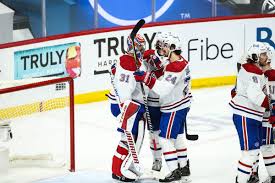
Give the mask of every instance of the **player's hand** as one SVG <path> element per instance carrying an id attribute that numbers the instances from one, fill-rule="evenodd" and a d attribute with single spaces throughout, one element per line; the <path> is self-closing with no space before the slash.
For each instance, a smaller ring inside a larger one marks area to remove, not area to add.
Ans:
<path id="1" fill-rule="evenodd" d="M 236 87 L 234 87 L 231 91 L 231 97 L 234 98 L 235 97 L 237 93 L 236 92 Z"/>
<path id="2" fill-rule="evenodd" d="M 153 70 L 159 70 L 163 68 L 161 60 L 155 55 L 150 55 L 150 60 L 149 58 L 148 63 L 152 66 Z"/>
<path id="3" fill-rule="evenodd" d="M 140 71 L 136 71 L 133 73 L 136 81 L 139 82 L 143 82 L 147 73 L 148 72 Z"/>
<path id="4" fill-rule="evenodd" d="M 137 71 L 133 73 L 136 81 L 138 82 L 142 82 L 146 84 L 144 85 L 146 85 L 151 89 L 152 89 L 156 81 L 156 79 L 151 76 L 151 73 L 142 71 Z"/>

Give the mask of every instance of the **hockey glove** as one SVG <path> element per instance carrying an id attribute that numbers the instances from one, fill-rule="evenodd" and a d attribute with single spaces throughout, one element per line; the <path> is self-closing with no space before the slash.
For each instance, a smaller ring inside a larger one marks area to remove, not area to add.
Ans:
<path id="1" fill-rule="evenodd" d="M 150 60 L 149 58 L 148 62 L 152 68 L 153 71 L 159 70 L 163 68 L 161 61 L 156 55 L 150 55 Z"/>
<path id="2" fill-rule="evenodd" d="M 116 71 L 116 64 L 113 64 L 111 67 L 111 71 L 112 75 L 115 75 Z"/>
<path id="3" fill-rule="evenodd" d="M 235 97 L 237 93 L 236 92 L 236 85 L 231 91 L 231 98 L 234 98 Z"/>
<path id="4" fill-rule="evenodd" d="M 152 77 L 151 74 L 152 73 L 141 71 L 137 71 L 133 73 L 136 81 L 138 82 L 142 82 L 146 85 L 151 89 L 152 89 L 156 81 L 156 78 Z"/>

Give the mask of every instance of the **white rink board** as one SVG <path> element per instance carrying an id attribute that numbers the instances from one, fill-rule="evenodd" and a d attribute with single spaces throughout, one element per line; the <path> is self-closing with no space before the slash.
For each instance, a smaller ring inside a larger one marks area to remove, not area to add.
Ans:
<path id="1" fill-rule="evenodd" d="M 191 70 L 193 79 L 224 76 L 234 76 L 236 73 L 236 62 L 241 57 L 248 45 L 257 40 L 266 37 L 266 32 L 262 32 L 262 37 L 257 37 L 257 29 L 264 27 L 269 31 L 271 43 L 275 42 L 275 36 L 270 35 L 275 31 L 275 17 L 262 17 L 260 18 L 248 18 L 229 20 L 224 20 L 204 22 L 182 23 L 167 25 L 162 25 L 150 27 L 145 27 L 140 30 L 150 44 L 147 44 L 147 48 L 153 47 L 154 43 L 155 34 L 160 31 L 171 31 L 177 33 L 181 38 L 183 46 L 183 54 L 186 59 L 190 58 Z M 109 74 L 96 74 L 94 72 L 108 70 L 112 63 L 116 62 L 121 54 L 123 49 L 126 50 L 126 39 L 132 29 L 118 30 L 108 32 L 79 35 L 67 38 L 63 38 L 7 48 L 0 49 L 0 76 L 1 80 L 14 80 L 14 52 L 63 44 L 75 42 L 80 43 L 81 47 L 81 56 L 82 68 L 81 77 L 75 79 L 75 93 L 78 94 L 106 90 L 110 88 Z M 205 59 L 208 54 L 209 59 Z"/>

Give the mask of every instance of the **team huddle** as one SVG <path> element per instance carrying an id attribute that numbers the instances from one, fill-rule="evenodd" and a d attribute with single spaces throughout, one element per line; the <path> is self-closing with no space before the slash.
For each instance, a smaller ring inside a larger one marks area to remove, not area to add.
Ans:
<path id="1" fill-rule="evenodd" d="M 144 132 L 146 125 L 150 132 L 150 144 L 154 160 L 153 161 L 152 170 L 156 171 L 160 171 L 162 167 L 162 154 L 171 173 L 164 178 L 159 180 L 161 182 L 170 182 L 182 180 L 186 180 L 190 173 L 186 147 L 183 135 L 186 116 L 189 110 L 192 97 L 190 91 L 190 75 L 188 62 L 181 55 L 181 47 L 179 37 L 171 33 L 158 33 L 154 50 L 145 50 L 145 40 L 140 34 L 136 35 L 134 42 L 128 37 L 128 47 L 127 54 L 121 56 L 118 63 L 112 67 L 112 79 L 113 89 L 108 96 L 111 102 L 111 108 L 112 114 L 118 118 L 121 123 L 117 131 L 121 132 L 121 138 L 116 151 L 113 157 L 112 168 L 112 178 L 124 182 L 132 182 L 139 178 L 142 173 L 135 158 L 131 142 L 131 134 L 134 141 L 134 147 L 138 155 L 143 140 Z"/>
<path id="2" fill-rule="evenodd" d="M 117 181 L 124 182 L 136 182 L 144 172 L 140 165 L 138 156 L 143 142 L 145 129 L 149 129 L 150 147 L 153 157 L 152 171 L 161 172 L 163 158 L 170 172 L 164 178 L 158 178 L 159 182 L 190 182 L 190 171 L 184 134 L 187 114 L 190 108 L 192 99 L 191 90 L 191 78 L 189 68 L 189 62 L 181 56 L 182 49 L 179 37 L 171 32 L 157 34 L 154 50 L 145 50 L 145 39 L 138 33 L 133 40 L 128 36 L 127 43 L 127 53 L 121 56 L 118 62 L 112 66 L 110 74 L 111 78 L 112 88 L 108 96 L 111 106 L 111 112 L 120 122 L 117 131 L 122 134 L 112 161 L 112 178 Z M 271 57 L 273 51 L 271 47 L 262 43 L 255 42 L 248 50 L 244 60 L 240 65 L 235 88 L 232 93 L 232 98 L 230 105 L 233 109 L 233 121 L 238 133 L 242 153 L 238 165 L 238 172 L 236 178 L 236 183 L 254 183 L 259 182 L 258 171 L 259 154 L 261 153 L 268 173 L 270 177 L 269 182 L 275 183 L 275 154 L 272 130 L 275 122 L 275 71 L 270 67 Z"/>

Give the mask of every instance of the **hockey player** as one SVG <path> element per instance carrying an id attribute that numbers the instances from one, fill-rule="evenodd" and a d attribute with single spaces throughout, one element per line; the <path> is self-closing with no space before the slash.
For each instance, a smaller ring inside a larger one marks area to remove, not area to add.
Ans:
<path id="1" fill-rule="evenodd" d="M 147 102 L 151 120 L 151 122 L 153 130 L 153 137 L 155 141 L 150 140 L 150 147 L 153 157 L 153 161 L 152 170 L 155 171 L 159 172 L 161 170 L 162 166 L 162 151 L 161 146 L 159 142 L 159 133 L 160 127 L 159 129 L 161 115 L 159 99 L 159 95 L 152 90 L 150 90 L 148 95 Z M 147 71 L 153 73 L 154 77 L 157 79 L 161 78 L 163 74 L 164 65 L 166 60 L 163 59 L 165 59 L 162 51 L 159 45 L 162 41 L 163 33 L 159 33 L 156 35 L 156 39 L 155 50 L 151 49 L 150 50 L 146 50 L 144 54 L 144 60 L 147 65 Z"/>
<path id="2" fill-rule="evenodd" d="M 147 102 L 149 110 L 151 121 L 151 122 L 153 129 L 153 136 L 155 144 L 153 143 L 152 138 L 150 142 L 150 147 L 153 157 L 153 161 L 152 170 L 156 171 L 160 171 L 162 166 L 162 154 L 161 147 L 159 143 L 159 127 L 160 117 L 161 115 L 159 101 L 159 97 L 155 92 L 151 91 L 149 91 Z M 147 70 L 154 73 L 156 78 L 160 78 L 163 73 L 163 54 L 157 45 L 158 41 L 160 37 L 158 33 L 156 40 L 156 45 L 155 46 L 156 50 L 151 49 L 144 52 L 143 58 L 146 69 Z M 115 93 L 113 87 L 107 95 L 106 95 L 108 98 L 111 105 L 111 111 L 113 115 L 114 116 L 118 118 L 119 118 L 120 110 Z M 113 78 L 116 72 L 116 64 L 113 64 L 110 73 L 112 82 L 113 82 Z M 147 124 L 148 128 L 150 127 Z"/>
<path id="3" fill-rule="evenodd" d="M 117 64 L 116 69 L 113 80 L 116 98 L 118 99 L 121 110 L 121 115 L 117 116 L 120 118 L 120 128 L 117 130 L 121 132 L 121 139 L 116 150 L 112 163 L 112 175 L 113 179 L 118 180 L 124 182 L 130 182 L 135 181 L 141 173 L 138 166 L 137 166 L 139 162 L 137 158 L 138 152 L 142 143 L 144 132 L 144 122 L 142 118 L 144 111 L 143 99 L 141 92 L 140 84 L 135 81 L 133 74 L 136 70 L 144 68 L 141 61 L 144 53 L 145 47 L 145 40 L 141 35 L 137 34 L 134 40 L 134 48 L 132 41 L 129 36 L 127 40 L 128 47 L 127 54 L 121 56 Z M 134 139 L 134 147 L 131 140 L 132 135 Z M 148 93 L 148 87 L 143 88 L 147 91 L 144 91 Z M 136 55 L 137 60 L 133 57 Z M 129 134 L 125 132 L 131 132 Z"/>
<path id="4" fill-rule="evenodd" d="M 190 75 L 188 62 L 181 56 L 181 49 L 179 37 L 169 32 L 164 36 L 160 46 L 165 55 L 168 59 L 168 63 L 165 67 L 163 76 L 161 80 L 157 80 L 156 78 L 152 77 L 151 73 L 142 71 L 134 73 L 136 81 L 145 83 L 146 85 L 160 96 L 161 111 L 162 113 L 160 123 L 160 141 L 164 157 L 170 172 L 165 178 L 158 181 L 163 182 L 171 182 L 180 180 L 184 176 L 189 176 L 190 172 L 187 160 L 187 151 L 183 136 L 184 130 L 184 124 L 186 121 L 186 116 L 189 110 L 190 104 L 189 85 L 190 87 Z"/>
<path id="5" fill-rule="evenodd" d="M 270 117 L 270 114 L 271 114 L 275 115 L 273 108 L 271 110 L 272 114 L 269 110 L 264 113 L 264 116 L 262 124 L 262 145 L 260 149 L 262 154 L 265 166 L 269 176 L 270 176 L 270 181 L 271 183 L 275 183 L 275 154 L 274 143 L 274 139 L 272 131 L 272 126 L 269 122 L 269 118 L 271 119 L 270 122 L 272 123 L 274 115 Z M 268 81 L 266 88 L 266 92 L 269 96 L 270 101 L 271 99 L 271 104 L 273 104 L 275 100 L 275 95 L 274 91 L 275 87 L 275 70 L 271 68 L 271 62 L 273 53 L 273 49 L 271 46 L 267 45 L 267 51 L 268 59 L 267 64 L 262 67 L 265 76 L 267 77 Z M 257 174 L 257 172 L 255 176 L 251 176 L 251 180 L 255 179 L 255 183 L 258 179 Z M 257 166 L 257 163 L 259 160 L 256 163 Z"/>
<path id="6" fill-rule="evenodd" d="M 260 149 L 261 143 L 261 139 L 259 138 L 261 135 L 261 124 L 263 117 L 264 111 L 269 107 L 268 96 L 263 92 L 266 82 L 261 66 L 266 65 L 268 56 L 267 55 L 267 47 L 262 43 L 256 41 L 248 50 L 248 56 L 247 63 L 243 64 L 242 65 L 237 77 L 237 81 L 236 96 L 231 100 L 230 105 L 233 109 L 233 121 L 235 126 L 238 133 L 242 154 L 238 166 L 238 171 L 236 179 L 236 182 L 241 183 L 247 183 L 250 177 L 252 170 L 253 163 L 257 160 Z"/>

